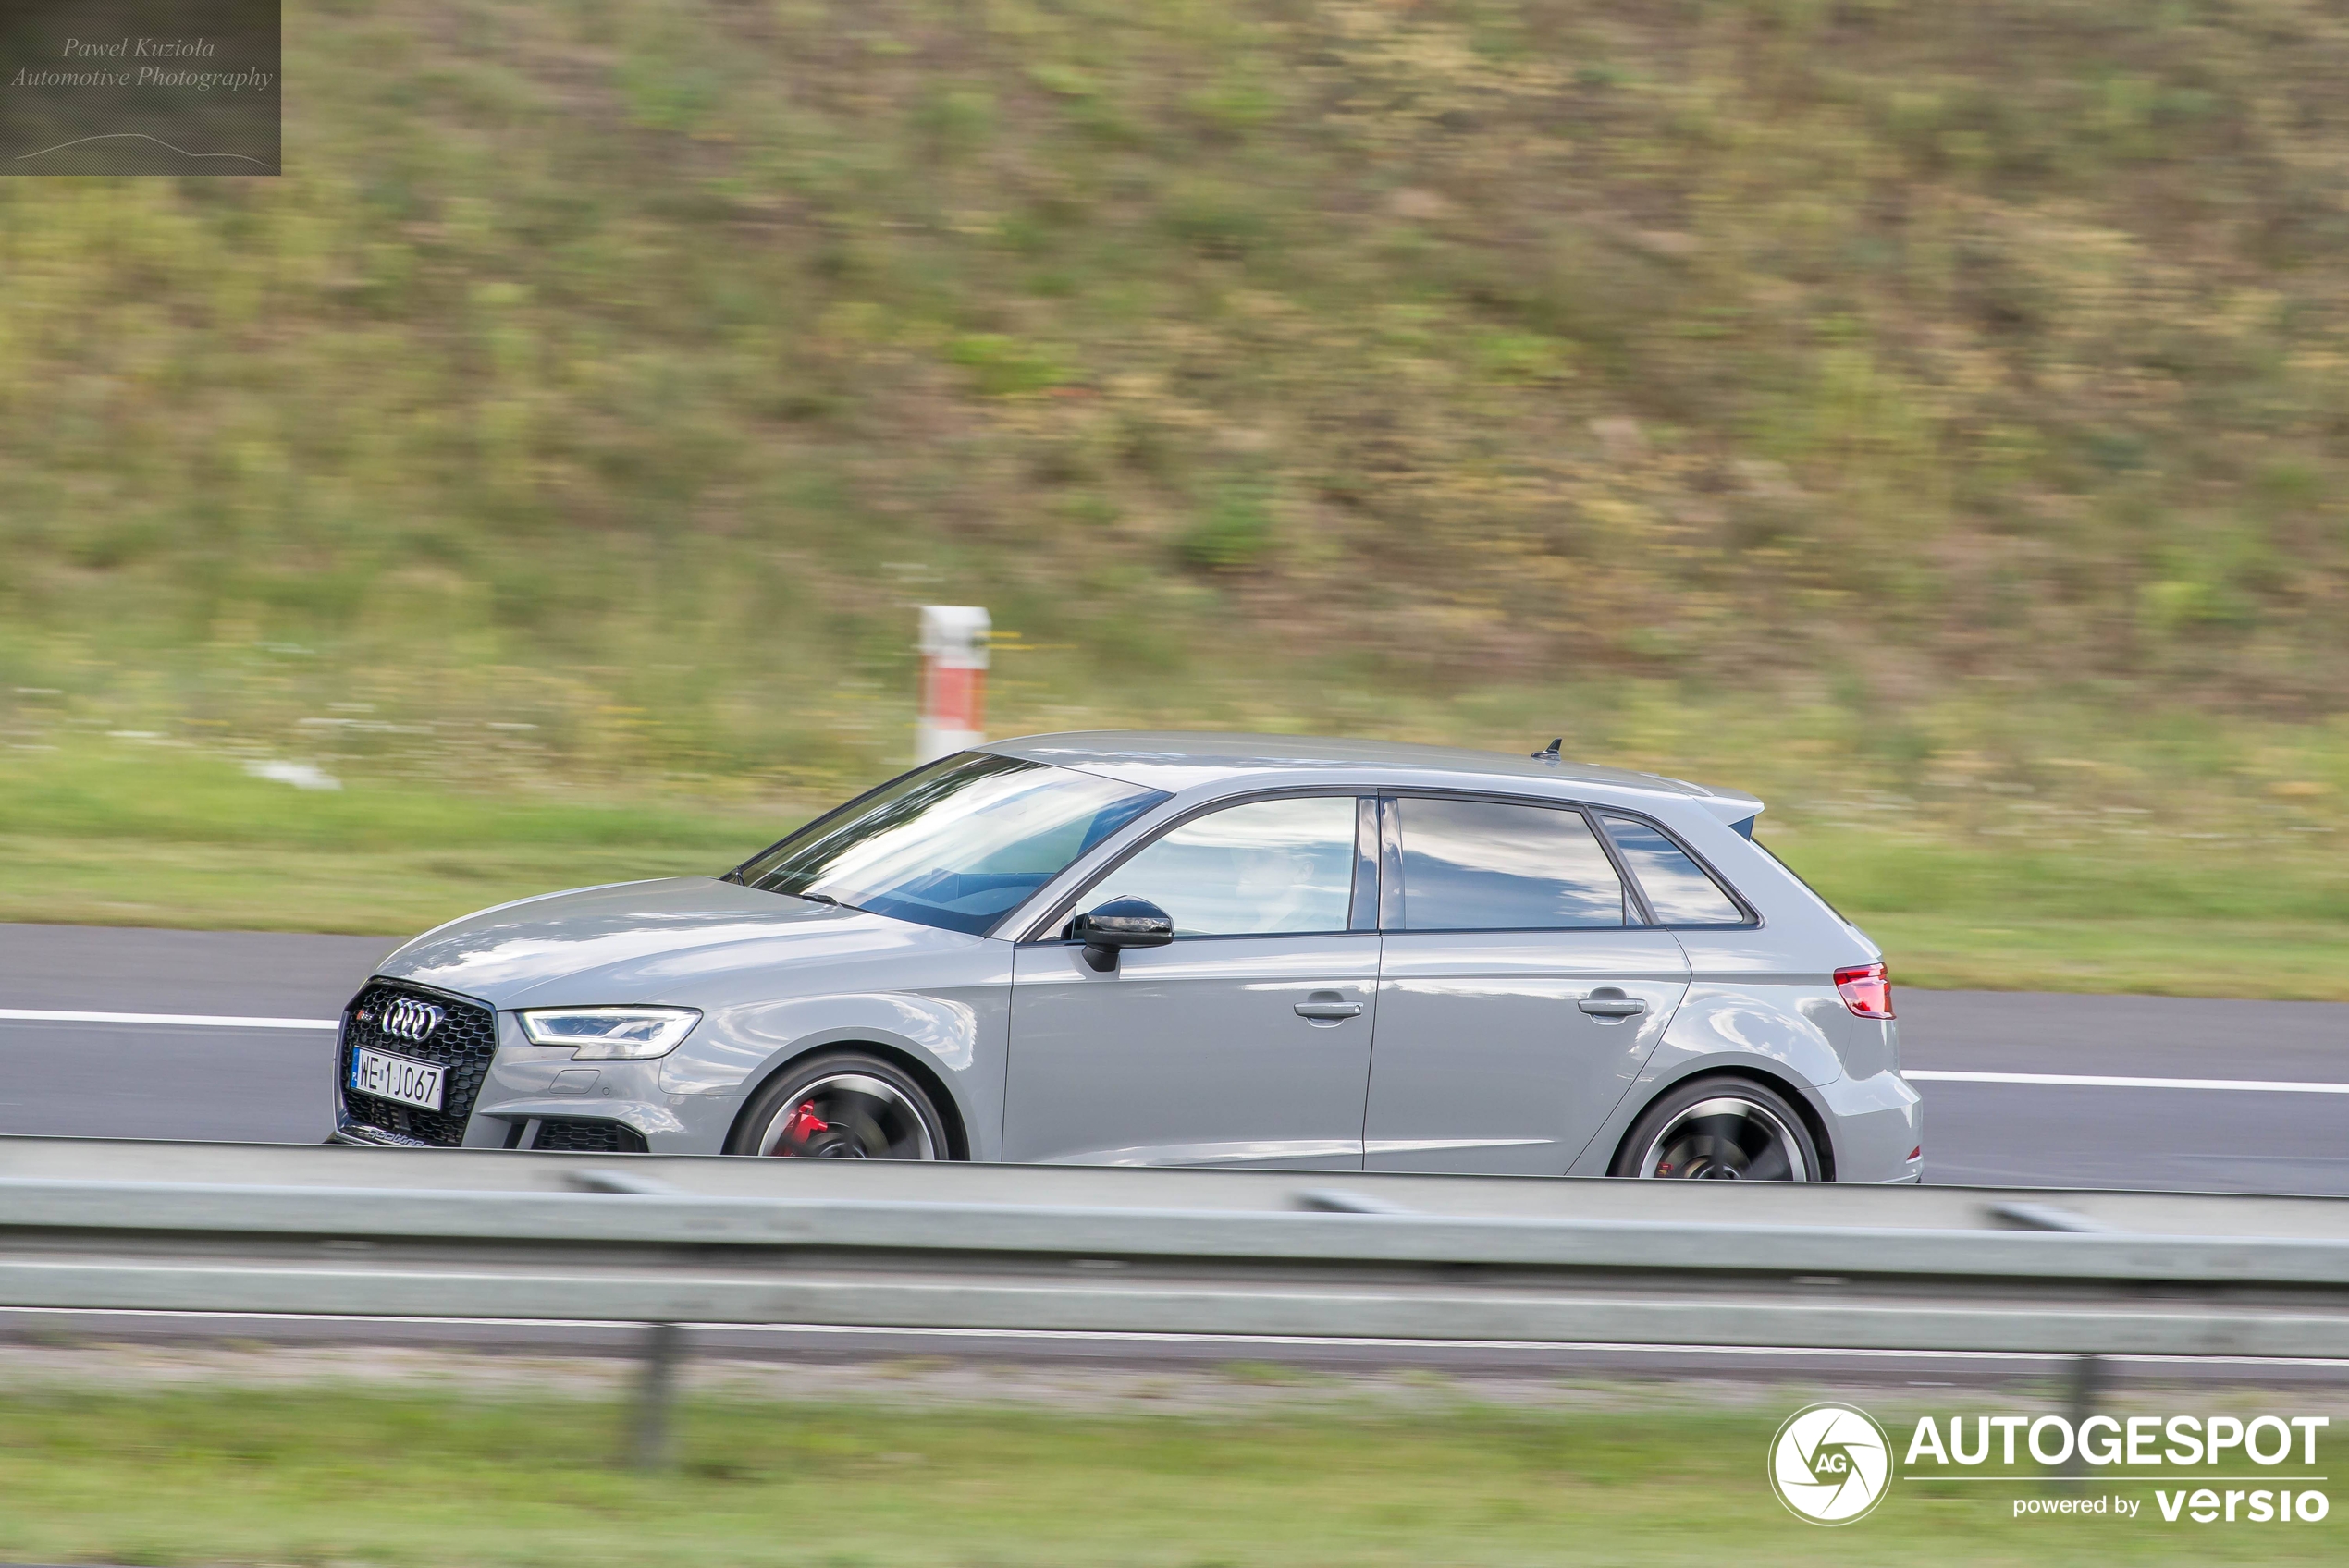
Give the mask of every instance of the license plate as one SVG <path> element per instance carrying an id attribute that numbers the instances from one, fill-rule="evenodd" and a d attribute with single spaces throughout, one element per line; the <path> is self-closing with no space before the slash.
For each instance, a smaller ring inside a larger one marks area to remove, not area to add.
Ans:
<path id="1" fill-rule="evenodd" d="M 432 1109 L 441 1109 L 444 1100 L 445 1069 L 441 1066 L 381 1053 L 362 1047 L 353 1050 L 349 1086 L 354 1091 Z"/>

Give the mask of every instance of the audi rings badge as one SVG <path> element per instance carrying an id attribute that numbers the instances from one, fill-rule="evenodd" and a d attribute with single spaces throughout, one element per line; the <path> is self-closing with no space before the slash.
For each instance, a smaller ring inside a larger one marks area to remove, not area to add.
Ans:
<path id="1" fill-rule="evenodd" d="M 446 1016 L 445 1008 L 402 997 L 385 1009 L 380 1025 L 385 1034 L 412 1043 L 422 1044 L 438 1026 Z"/>

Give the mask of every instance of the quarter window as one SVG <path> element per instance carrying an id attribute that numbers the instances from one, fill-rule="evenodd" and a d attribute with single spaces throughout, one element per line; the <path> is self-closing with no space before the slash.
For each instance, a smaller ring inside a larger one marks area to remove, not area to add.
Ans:
<path id="1" fill-rule="evenodd" d="M 1411 930 L 1549 929 L 1628 925 L 1623 884 L 1585 818 L 1574 810 L 1473 801 L 1407 797 L 1399 801 L 1404 928 Z"/>
<path id="2" fill-rule="evenodd" d="M 1129 896 L 1149 900 L 1173 917 L 1178 937 L 1344 932 L 1347 928 L 1357 864 L 1356 796 L 1263 800 L 1225 808 L 1177 826 L 1140 851 L 1099 884 L 1096 900 Z"/>
<path id="3" fill-rule="evenodd" d="M 1746 924 L 1747 916 L 1735 901 L 1673 840 L 1654 827 L 1635 819 L 1611 815 L 1603 818 L 1607 830 L 1640 885 L 1658 922 L 1666 925 L 1716 925 Z"/>

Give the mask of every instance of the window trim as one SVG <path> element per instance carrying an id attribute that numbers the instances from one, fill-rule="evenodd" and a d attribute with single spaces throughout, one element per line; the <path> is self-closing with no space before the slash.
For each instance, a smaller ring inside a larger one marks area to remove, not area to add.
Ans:
<path id="1" fill-rule="evenodd" d="M 1615 815 L 1653 828 L 1684 855 L 1723 892 L 1745 917 L 1736 922 L 1694 922 L 1666 923 L 1656 919 L 1644 889 L 1631 872 L 1628 861 L 1620 862 L 1629 883 L 1639 888 L 1642 906 L 1648 910 L 1651 925 L 1665 930 L 1712 931 L 1758 929 L 1765 924 L 1758 911 L 1729 878 L 1689 845 L 1667 826 L 1648 814 L 1623 808 L 1605 806 L 1590 808 L 1597 819 L 1596 826 L 1618 857 L 1622 852 L 1606 832 L 1605 817 Z"/>
<path id="2" fill-rule="evenodd" d="M 1347 926 L 1334 931 L 1266 933 L 1198 934 L 1175 937 L 1175 942 L 1378 935 L 1376 928 L 1365 931 L 1352 923 L 1360 906 L 1360 879 L 1366 867 L 1359 851 L 1359 801 L 1380 798 L 1376 788 L 1359 786 L 1333 788 L 1327 785 L 1277 788 L 1248 791 L 1204 802 L 1162 823 L 1079 883 L 1074 889 L 1052 903 L 1046 914 L 1028 923 L 1026 931 L 1015 940 L 1021 946 L 1067 946 L 1076 944 L 1064 931 L 1081 903 L 1129 861 L 1170 833 L 1197 819 L 1225 809 L 1273 800 L 1308 798 L 1351 799 L 1357 801 L 1355 885 L 1349 893 Z"/>
<path id="3" fill-rule="evenodd" d="M 1258 934 L 1314 937 L 1356 934 L 1463 934 L 1479 931 L 1564 933 L 1580 931 L 1677 930 L 1703 931 L 1757 930 L 1766 926 L 1764 918 L 1733 881 L 1651 813 L 1617 805 L 1492 790 L 1381 786 L 1285 786 L 1247 791 L 1198 803 L 1158 826 L 1052 904 L 1014 940 L 1024 946 L 1068 945 L 1073 939 L 1060 934 L 1081 902 L 1127 861 L 1168 832 L 1216 810 L 1272 799 L 1348 796 L 1374 802 L 1379 825 L 1375 927 L 1366 928 L 1351 923 L 1344 932 Z M 1612 926 L 1447 928 L 1446 932 L 1411 933 L 1400 924 L 1403 885 L 1398 801 L 1408 798 L 1471 800 L 1580 813 L 1624 886 L 1641 923 Z M 1605 827 L 1604 817 L 1612 815 L 1636 821 L 1659 832 L 1728 895 L 1747 918 L 1737 923 L 1668 924 L 1657 919 L 1642 886 Z M 1373 868 L 1358 853 L 1352 910 L 1358 919 L 1362 903 L 1362 876 Z M 1232 937 L 1194 935 L 1177 941 L 1226 940 Z"/>
<path id="4" fill-rule="evenodd" d="M 1400 934 L 1459 934 L 1471 931 L 1555 932 L 1626 930 L 1712 931 L 1763 929 L 1765 923 L 1757 910 L 1728 877 L 1649 812 L 1592 802 L 1526 796 L 1500 791 L 1406 788 L 1380 790 L 1384 870 L 1381 897 L 1381 931 Z M 1401 871 L 1399 811 L 1389 811 L 1386 803 L 1408 798 L 1461 799 L 1580 812 L 1622 882 L 1641 922 L 1616 926 L 1470 927 L 1416 933 L 1400 925 L 1405 891 Z M 1722 890 L 1746 917 L 1739 922 L 1667 923 L 1658 919 L 1644 888 L 1605 825 L 1606 815 L 1618 815 L 1653 828 L 1682 852 Z"/>
<path id="5" fill-rule="evenodd" d="M 1381 792 L 1378 802 L 1380 827 L 1381 876 L 1378 908 L 1378 928 L 1381 933 L 1402 930 L 1403 901 L 1406 889 L 1402 864 L 1398 796 L 1391 792 Z"/>
<path id="6" fill-rule="evenodd" d="M 1374 792 L 1357 795 L 1356 855 L 1355 883 L 1349 905 L 1347 930 L 1377 933 L 1380 929 L 1380 901 L 1383 895 L 1382 837 L 1383 802 Z"/>

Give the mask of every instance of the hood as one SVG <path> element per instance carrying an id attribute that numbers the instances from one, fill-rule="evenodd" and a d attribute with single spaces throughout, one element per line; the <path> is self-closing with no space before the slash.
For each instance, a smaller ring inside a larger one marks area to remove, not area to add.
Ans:
<path id="1" fill-rule="evenodd" d="M 377 973 L 477 998 L 501 1009 L 525 1005 L 613 1005 L 670 1002 L 692 1005 L 717 975 L 932 947 L 978 944 L 984 939 L 698 876 L 584 888 L 487 909 L 427 932 L 390 955 Z"/>

